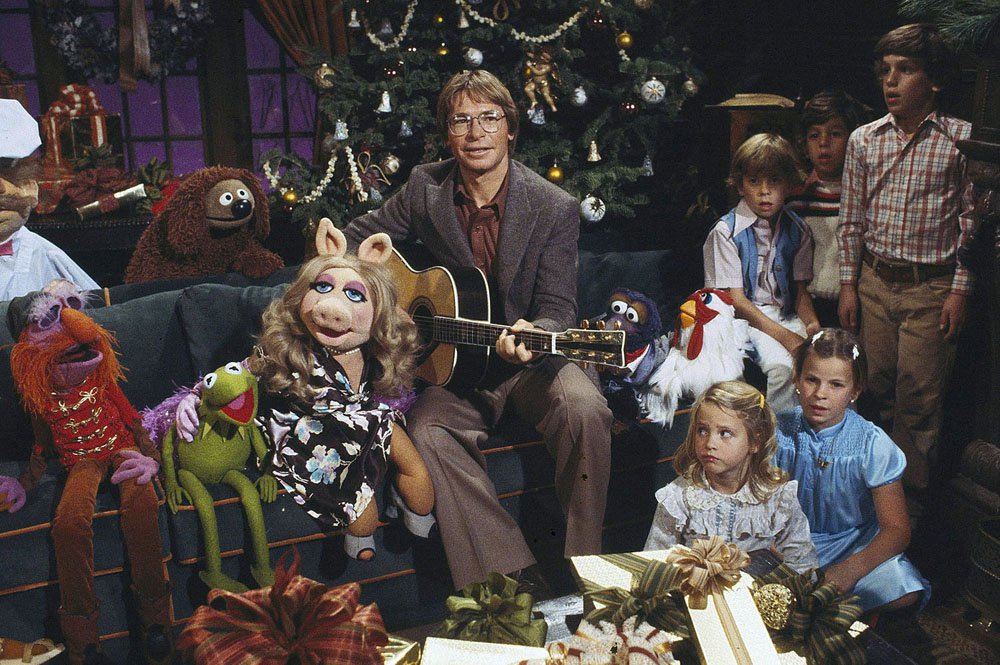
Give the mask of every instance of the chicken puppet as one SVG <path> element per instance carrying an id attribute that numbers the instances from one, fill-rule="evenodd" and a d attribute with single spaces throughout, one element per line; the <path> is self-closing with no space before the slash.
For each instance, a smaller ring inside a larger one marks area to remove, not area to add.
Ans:
<path id="1" fill-rule="evenodd" d="M 11 371 L 31 418 L 36 438 L 28 467 L 18 480 L 0 475 L 0 508 L 17 512 L 46 469 L 45 453 L 54 453 L 68 474 L 51 525 L 61 605 L 58 614 L 70 664 L 102 662 L 98 633 L 98 603 L 94 590 L 93 517 L 98 486 L 109 473 L 120 498 L 120 523 L 128 554 L 133 594 L 142 626 L 142 650 L 148 663 L 168 662 L 172 656 L 169 608 L 169 587 L 162 562 L 157 496 L 151 480 L 159 468 L 159 454 L 142 428 L 138 414 L 117 385 L 123 374 L 112 346 L 113 336 L 82 312 L 83 296 L 69 281 L 57 280 L 38 291 L 11 300 L 8 311 L 9 328 L 18 340 L 11 350 Z"/>
<path id="2" fill-rule="evenodd" d="M 643 407 L 651 421 L 670 427 L 680 398 L 694 399 L 716 382 L 742 378 L 745 359 L 751 345 L 746 321 L 736 318 L 732 299 L 727 293 L 715 289 L 705 288 L 694 292 L 681 305 L 666 358 L 653 372 L 648 381 L 648 390 L 642 394 Z"/>
<path id="3" fill-rule="evenodd" d="M 639 407 L 642 401 L 641 395 L 646 391 L 648 380 L 659 363 L 663 361 L 668 352 L 667 340 L 662 335 L 662 322 L 655 302 L 643 293 L 617 286 L 608 299 L 605 313 L 596 320 L 603 321 L 605 329 L 620 329 L 625 331 L 625 369 L 604 369 L 600 372 L 602 389 L 616 418 L 623 423 L 635 422 L 640 418 Z"/>
<path id="4" fill-rule="evenodd" d="M 269 235 L 269 214 L 266 196 L 255 175 L 244 169 L 216 166 L 198 170 L 187 176 L 172 195 L 163 210 L 143 232 L 125 273 L 126 283 L 237 272 L 251 278 L 264 278 L 283 266 L 283 260 L 260 243 Z"/>

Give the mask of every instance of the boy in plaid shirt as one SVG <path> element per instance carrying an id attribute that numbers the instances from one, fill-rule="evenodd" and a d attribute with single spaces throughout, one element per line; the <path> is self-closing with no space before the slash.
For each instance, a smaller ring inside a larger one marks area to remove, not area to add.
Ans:
<path id="1" fill-rule="evenodd" d="M 972 229 L 973 188 L 965 173 L 965 161 L 955 143 L 970 136 L 971 124 L 936 111 L 937 95 L 943 87 L 952 55 L 942 35 L 932 25 L 912 24 L 891 30 L 875 46 L 876 68 L 889 114 L 852 132 L 848 143 L 842 183 L 840 234 L 840 298 L 838 312 L 842 326 L 856 331 L 860 322 L 861 341 L 869 356 L 868 386 L 881 423 L 908 458 L 903 484 L 919 490 L 928 488 L 930 460 L 938 440 L 942 416 L 942 396 L 954 362 L 956 338 L 962 326 L 972 279 L 966 268 L 956 265 L 957 248 Z"/>

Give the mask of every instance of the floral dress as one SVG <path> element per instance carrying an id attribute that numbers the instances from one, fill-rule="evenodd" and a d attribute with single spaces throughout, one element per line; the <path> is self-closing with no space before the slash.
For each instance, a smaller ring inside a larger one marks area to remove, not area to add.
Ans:
<path id="1" fill-rule="evenodd" d="M 340 528 L 352 523 L 364 512 L 385 475 L 388 463 L 392 421 L 402 422 L 402 414 L 374 397 L 370 379 L 375 361 L 367 358 L 360 384 L 355 392 L 341 365 L 334 359 L 324 357 L 315 361 L 310 385 L 320 391 L 316 399 L 309 405 L 288 394 L 268 395 L 264 400 L 266 424 L 273 441 L 272 472 L 279 482 L 309 515 L 331 528 Z"/>

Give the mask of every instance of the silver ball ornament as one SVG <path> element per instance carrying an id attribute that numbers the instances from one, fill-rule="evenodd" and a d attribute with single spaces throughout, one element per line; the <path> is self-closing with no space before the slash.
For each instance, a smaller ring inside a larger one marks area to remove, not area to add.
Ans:
<path id="1" fill-rule="evenodd" d="M 590 223 L 596 223 L 603 219 L 606 213 L 606 204 L 599 198 L 591 194 L 581 202 L 580 209 L 581 218 Z"/>

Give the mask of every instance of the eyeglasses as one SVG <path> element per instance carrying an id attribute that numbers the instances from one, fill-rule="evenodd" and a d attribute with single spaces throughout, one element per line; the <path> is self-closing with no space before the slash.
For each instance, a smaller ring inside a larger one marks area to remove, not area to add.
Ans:
<path id="1" fill-rule="evenodd" d="M 495 111 L 486 111 L 477 116 L 473 116 L 462 114 L 454 115 L 448 119 L 448 127 L 450 132 L 456 136 L 462 136 L 468 133 L 472 126 L 474 120 L 478 120 L 483 131 L 490 134 L 495 133 L 500 129 L 500 122 L 506 115 Z"/>

